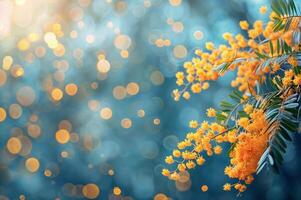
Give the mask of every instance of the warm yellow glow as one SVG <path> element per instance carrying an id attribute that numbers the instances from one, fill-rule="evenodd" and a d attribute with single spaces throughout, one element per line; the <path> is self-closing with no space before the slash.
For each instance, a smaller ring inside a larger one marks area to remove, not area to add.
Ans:
<path id="1" fill-rule="evenodd" d="M 139 109 L 137 112 L 138 117 L 143 118 L 145 115 L 145 111 L 143 109 Z"/>
<path id="2" fill-rule="evenodd" d="M 17 154 L 21 151 L 22 145 L 22 144 L 19 138 L 15 137 L 11 137 L 7 142 L 6 146 L 8 151 L 12 154 Z"/>
<path id="3" fill-rule="evenodd" d="M 18 49 L 21 51 L 25 51 L 29 49 L 30 47 L 30 42 L 26 39 L 21 39 L 17 44 Z"/>
<path id="4" fill-rule="evenodd" d="M 127 93 L 125 87 L 121 86 L 118 86 L 114 87 L 113 91 L 113 95 L 116 99 L 120 100 L 125 98 Z"/>
<path id="5" fill-rule="evenodd" d="M 55 34 L 51 32 L 47 32 L 46 34 L 45 32 L 44 39 L 44 40 L 47 44 L 49 48 L 54 49 L 58 46 L 59 43 L 58 42 Z"/>
<path id="6" fill-rule="evenodd" d="M 28 158 L 25 162 L 25 166 L 28 171 L 32 173 L 36 172 L 36 170 L 37 172 L 40 166 L 39 160 L 38 159 L 34 157 L 32 157 Z"/>
<path id="7" fill-rule="evenodd" d="M 127 35 L 118 35 L 115 39 L 114 44 L 117 49 L 123 50 L 127 50 L 130 46 L 132 42 L 131 43 L 131 38 Z"/>
<path id="8" fill-rule="evenodd" d="M 54 100 L 57 101 L 61 100 L 63 98 L 63 94 L 62 90 L 58 88 L 55 88 L 51 91 L 51 95 Z"/>
<path id="9" fill-rule="evenodd" d="M 110 108 L 106 107 L 102 109 L 101 108 L 100 114 L 101 118 L 105 119 L 106 120 L 110 119 L 112 116 L 112 110 Z"/>
<path id="10" fill-rule="evenodd" d="M 65 129 L 61 129 L 59 130 L 55 133 L 55 137 L 58 143 L 64 144 L 68 142 L 70 140 L 70 136 L 69 132 Z"/>
<path id="11" fill-rule="evenodd" d="M 99 187 L 95 184 L 91 183 L 86 185 L 82 188 L 82 189 L 83 196 L 86 198 L 91 199 L 95 199 L 99 196 L 100 192 Z"/>
<path id="12" fill-rule="evenodd" d="M 109 62 L 107 60 L 103 59 L 102 59 L 98 61 L 97 66 L 97 70 L 101 73 L 105 73 L 109 72 L 110 68 L 111 67 Z"/>
<path id="13" fill-rule="evenodd" d="M 11 66 L 13 63 L 13 58 L 10 56 L 5 56 L 3 59 L 2 68 L 5 70 L 9 70 Z"/>
<path id="14" fill-rule="evenodd" d="M 121 120 L 121 125 L 122 127 L 127 129 L 131 127 L 132 126 L 132 122 L 131 119 L 127 118 L 125 118 Z"/>
<path id="15" fill-rule="evenodd" d="M 65 87 L 65 90 L 68 95 L 72 96 L 76 95 L 76 94 L 78 90 L 78 88 L 76 84 L 72 83 L 69 84 L 68 83 Z"/>
<path id="16" fill-rule="evenodd" d="M 119 196 L 117 195 L 121 195 L 122 192 L 120 188 L 118 187 L 114 187 L 113 192 L 113 194 Z"/>
<path id="17" fill-rule="evenodd" d="M 111 170 L 108 170 L 108 175 L 113 176 L 115 173 L 113 169 L 109 169 Z"/>
<path id="18" fill-rule="evenodd" d="M 159 125 L 160 123 L 160 119 L 157 118 L 153 120 L 153 122 L 155 125 Z"/>
<path id="19" fill-rule="evenodd" d="M 48 169 L 47 168 L 44 172 L 44 174 L 46 177 L 50 177 L 52 174 L 52 172 Z"/>
<path id="20" fill-rule="evenodd" d="M 67 158 L 69 155 L 70 154 L 66 151 L 62 151 L 61 154 L 62 159 L 63 158 Z"/>
<path id="21" fill-rule="evenodd" d="M 6 114 L 7 116 L 5 109 L 1 107 L 0 108 L 0 122 L 3 122 L 6 118 Z"/>
<path id="22" fill-rule="evenodd" d="M 120 53 L 121 57 L 124 58 L 128 58 L 129 54 L 130 53 L 126 50 L 122 50 Z"/>
<path id="23" fill-rule="evenodd" d="M 28 35 L 28 39 L 32 42 L 35 42 L 39 40 L 40 38 L 38 34 L 36 33 L 31 33 Z"/>
<path id="24" fill-rule="evenodd" d="M 126 90 L 128 94 L 132 95 L 136 95 L 139 91 L 139 85 L 137 83 L 133 82 L 129 83 L 126 87 Z"/>
<path id="25" fill-rule="evenodd" d="M 159 193 L 155 195 L 154 200 L 168 200 L 169 199 L 166 195 L 162 193 Z"/>
<path id="26" fill-rule="evenodd" d="M 65 55 L 65 51 L 66 51 L 64 46 L 62 44 L 58 43 L 56 46 L 56 47 L 53 48 L 53 51 L 54 55 L 58 56 L 56 57 L 61 57 Z"/>

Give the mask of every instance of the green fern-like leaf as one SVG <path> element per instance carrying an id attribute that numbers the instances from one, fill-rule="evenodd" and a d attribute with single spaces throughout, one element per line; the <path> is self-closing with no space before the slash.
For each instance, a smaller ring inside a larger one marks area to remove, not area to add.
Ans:
<path id="1" fill-rule="evenodd" d="M 290 27 L 291 24 L 294 17 L 300 17 L 299 10 L 293 0 L 273 0 L 272 5 L 271 4 L 272 9 L 277 15 L 274 20 L 274 31 L 284 30 L 287 31 Z"/>
<path id="2" fill-rule="evenodd" d="M 280 97 L 283 93 L 277 93 L 273 97 L 269 99 L 270 102 L 268 106 L 268 111 L 266 112 L 266 116 L 269 121 L 269 126 L 266 131 L 274 131 L 273 135 L 270 138 L 269 143 L 267 148 L 259 160 L 257 170 L 257 174 L 260 173 L 265 166 L 271 166 L 275 172 L 279 172 L 279 169 L 283 162 L 283 158 L 286 152 L 288 142 L 292 141 L 291 134 L 297 133 L 298 125 L 298 119 L 299 117 L 296 111 L 300 110 L 300 99 L 298 99 L 298 94 L 296 93 L 290 96 L 283 102 Z"/>

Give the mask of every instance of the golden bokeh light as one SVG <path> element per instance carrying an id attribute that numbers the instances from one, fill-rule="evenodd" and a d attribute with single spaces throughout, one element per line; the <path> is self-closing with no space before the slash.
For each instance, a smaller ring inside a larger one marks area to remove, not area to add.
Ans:
<path id="1" fill-rule="evenodd" d="M 35 33 L 31 33 L 28 35 L 28 39 L 32 42 L 35 42 L 39 40 L 40 38 L 39 34 Z"/>
<path id="2" fill-rule="evenodd" d="M 159 193 L 154 196 L 154 200 L 169 200 L 169 199 L 166 195 L 162 193 Z"/>
<path id="3" fill-rule="evenodd" d="M 125 98 L 127 94 L 126 88 L 122 86 L 118 86 L 114 87 L 113 91 L 113 95 L 116 99 L 121 100 Z"/>
<path id="4" fill-rule="evenodd" d="M 164 40 L 161 38 L 160 38 L 155 41 L 155 45 L 160 48 L 164 46 Z"/>
<path id="5" fill-rule="evenodd" d="M 19 200 L 25 200 L 26 199 L 25 195 L 21 194 L 19 197 Z"/>
<path id="6" fill-rule="evenodd" d="M 59 42 L 56 46 L 56 47 L 53 48 L 53 52 L 55 56 L 60 57 L 64 56 L 66 51 L 65 46 L 60 43 Z"/>
<path id="7" fill-rule="evenodd" d="M 126 129 L 130 128 L 132 125 L 132 120 L 128 118 L 125 118 L 121 120 L 121 126 Z"/>
<path id="8" fill-rule="evenodd" d="M 132 42 L 130 37 L 127 35 L 119 34 L 121 35 L 117 35 L 117 37 L 115 39 L 114 44 L 116 48 L 122 50 L 126 50 L 130 47 Z"/>
<path id="9" fill-rule="evenodd" d="M 27 127 L 27 131 L 30 136 L 34 138 L 38 138 L 41 134 L 41 129 L 39 125 L 35 124 L 29 124 Z"/>
<path id="10" fill-rule="evenodd" d="M 2 68 L 5 70 L 9 70 L 13 63 L 13 58 L 10 56 L 5 56 L 3 59 Z"/>
<path id="11" fill-rule="evenodd" d="M 53 90 L 52 88 L 51 95 L 52 99 L 56 101 L 60 101 L 63 97 L 63 93 L 61 89 L 59 88 L 54 88 Z"/>
<path id="12" fill-rule="evenodd" d="M 15 78 L 18 78 L 24 76 L 24 68 L 21 68 L 23 67 L 19 65 L 15 65 L 13 66 L 12 66 L 10 71 L 12 76 Z"/>
<path id="13" fill-rule="evenodd" d="M 145 111 L 143 109 L 139 109 L 137 112 L 137 116 L 141 118 L 143 118 L 145 115 Z"/>
<path id="14" fill-rule="evenodd" d="M 37 172 L 40 166 L 40 163 L 38 159 L 34 157 L 32 157 L 28 158 L 25 162 L 25 166 L 28 171 L 32 173 Z"/>
<path id="15" fill-rule="evenodd" d="M 65 129 L 62 129 L 58 130 L 55 134 L 55 138 L 58 143 L 63 144 L 67 144 L 65 143 L 69 142 L 70 138 L 70 136 L 69 132 Z"/>
<path id="16" fill-rule="evenodd" d="M 18 49 L 21 51 L 25 51 L 29 49 L 30 47 L 30 41 L 29 41 L 25 38 L 20 40 L 19 41 L 17 44 Z"/>
<path id="17" fill-rule="evenodd" d="M 208 186 L 207 185 L 203 185 L 202 184 L 201 189 L 203 192 L 207 192 L 208 190 Z"/>
<path id="18" fill-rule="evenodd" d="M 69 152 L 65 151 L 62 151 L 61 153 L 61 157 L 64 158 L 70 157 L 69 156 Z"/>
<path id="19" fill-rule="evenodd" d="M 102 59 L 98 61 L 97 66 L 97 70 L 101 73 L 105 73 L 109 72 L 110 68 L 111 68 L 110 64 L 107 60 L 103 59 Z"/>
<path id="20" fill-rule="evenodd" d="M 58 42 L 55 34 L 51 32 L 47 32 L 46 34 L 45 32 L 44 39 L 44 40 L 47 44 L 49 48 L 53 49 L 57 47 L 59 43 Z"/>
<path id="21" fill-rule="evenodd" d="M 107 120 L 112 118 L 112 114 L 113 114 L 111 109 L 108 107 L 104 107 L 106 108 L 101 109 L 100 113 L 100 117 L 103 119 Z"/>
<path id="22" fill-rule="evenodd" d="M 170 46 L 171 45 L 171 41 L 169 39 L 165 39 L 163 42 L 164 46 Z"/>
<path id="23" fill-rule="evenodd" d="M 52 175 L 52 171 L 48 169 L 45 169 L 44 171 L 44 175 L 47 177 L 51 177 Z"/>
<path id="24" fill-rule="evenodd" d="M 159 118 L 155 118 L 153 121 L 153 122 L 155 125 L 159 125 L 160 123 L 160 119 Z"/>
<path id="25" fill-rule="evenodd" d="M 6 118 L 7 115 L 5 109 L 1 107 L 0 108 L 0 122 L 3 122 Z"/>
<path id="26" fill-rule="evenodd" d="M 121 195 L 122 191 L 121 191 L 120 187 L 114 187 L 113 190 L 113 194 L 117 196 Z"/>
<path id="27" fill-rule="evenodd" d="M 11 137 L 7 142 L 6 146 L 8 151 L 12 154 L 17 154 L 21 151 L 22 145 L 22 144 L 19 138 L 15 137 Z"/>
<path id="28" fill-rule="evenodd" d="M 139 86 L 136 82 L 132 82 L 130 83 L 126 86 L 126 90 L 129 95 L 134 95 L 138 94 L 139 90 Z"/>
<path id="29" fill-rule="evenodd" d="M 114 176 L 115 173 L 113 169 L 109 169 L 108 171 L 108 175 L 113 176 Z"/>
<path id="30" fill-rule="evenodd" d="M 73 83 L 70 83 L 65 86 L 65 91 L 68 95 L 73 96 L 77 94 L 78 89 L 77 85 Z"/>
<path id="31" fill-rule="evenodd" d="M 100 192 L 100 191 L 99 187 L 95 184 L 93 183 L 88 184 L 84 185 L 82 189 L 82 193 L 85 198 L 91 199 L 95 199 L 99 196 Z"/>
<path id="32" fill-rule="evenodd" d="M 120 56 L 123 58 L 128 58 L 129 56 L 129 52 L 126 50 L 121 50 L 120 52 Z"/>

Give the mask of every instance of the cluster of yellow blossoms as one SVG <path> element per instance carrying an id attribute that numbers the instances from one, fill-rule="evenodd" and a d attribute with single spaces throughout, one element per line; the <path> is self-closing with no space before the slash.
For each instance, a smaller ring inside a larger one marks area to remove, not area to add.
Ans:
<path id="1" fill-rule="evenodd" d="M 225 168 L 225 174 L 232 178 L 238 179 L 238 183 L 231 184 L 227 183 L 223 186 L 225 191 L 230 191 L 232 186 L 240 192 L 243 192 L 246 188 L 246 184 L 250 184 L 254 179 L 252 175 L 256 170 L 258 161 L 267 146 L 268 138 L 270 133 L 266 132 L 268 125 L 263 110 L 257 109 L 253 109 L 252 105 L 246 104 L 244 111 L 251 117 L 243 117 L 237 120 L 237 128 L 229 130 L 224 126 L 215 122 L 211 123 L 205 121 L 200 124 L 195 121 L 191 121 L 189 125 L 196 131 L 187 134 L 186 139 L 178 143 L 178 148 L 174 150 L 172 155 L 166 157 L 165 162 L 168 164 L 177 164 L 177 168 L 173 171 L 167 169 L 163 169 L 162 174 L 169 177 L 171 179 L 177 181 L 180 177 L 179 173 L 183 172 L 189 169 L 193 169 L 198 165 L 203 165 L 205 161 L 205 156 L 209 157 L 215 154 L 221 154 L 223 149 L 222 148 L 221 143 L 229 143 L 233 145 L 233 149 L 230 153 L 230 165 Z M 207 114 L 209 117 L 214 117 L 215 109 L 209 108 Z"/>
<path id="2" fill-rule="evenodd" d="M 271 62 L 264 67 L 260 68 L 260 66 L 264 60 L 255 59 L 257 56 L 256 52 L 263 53 L 271 58 L 278 56 L 277 52 L 271 52 L 270 45 L 267 41 L 271 41 L 273 49 L 277 49 L 277 40 L 282 39 L 294 50 L 299 48 L 298 44 L 294 44 L 292 41 L 294 31 L 300 31 L 299 25 L 300 17 L 295 17 L 290 24 L 289 30 L 285 31 L 283 30 L 275 32 L 273 30 L 275 13 L 273 11 L 270 15 L 270 20 L 266 25 L 260 20 L 255 21 L 251 29 L 247 21 L 241 21 L 240 26 L 243 31 L 247 31 L 249 38 L 245 38 L 242 34 L 233 35 L 227 32 L 223 34 L 223 38 L 227 41 L 228 45 L 221 44 L 217 47 L 211 42 L 207 42 L 205 45 L 206 50 L 204 51 L 199 49 L 195 51 L 196 57 L 191 60 L 193 61 L 185 62 L 183 66 L 185 71 L 176 72 L 177 84 L 181 89 L 175 89 L 173 92 L 174 98 L 177 102 L 182 96 L 185 100 L 190 98 L 190 91 L 193 93 L 198 93 L 209 88 L 209 81 L 218 79 L 224 73 L 219 73 L 217 69 L 226 63 L 230 63 L 229 70 L 237 70 L 237 75 L 236 79 L 232 81 L 231 86 L 236 87 L 243 93 L 254 93 L 254 88 L 257 82 L 261 82 L 265 80 L 264 74 L 271 73 L 277 73 L 280 69 L 280 65 L 276 62 Z M 297 59 L 293 55 L 287 61 L 295 67 L 298 63 Z M 260 11 L 264 13 L 265 8 Z"/>
<path id="3" fill-rule="evenodd" d="M 267 74 L 272 74 L 282 80 L 283 87 L 301 84 L 301 74 L 294 71 L 294 67 L 298 67 L 298 60 L 294 54 L 286 55 L 285 62 L 291 66 L 283 69 L 281 63 L 272 59 L 285 55 L 285 53 L 275 49 L 279 48 L 279 40 L 283 41 L 288 46 L 295 52 L 300 51 L 300 43 L 295 44 L 293 40 L 293 33 L 298 30 L 301 34 L 301 17 L 293 17 L 287 30 L 275 31 L 274 21 L 277 16 L 273 11 L 270 15 L 270 21 L 265 24 L 259 20 L 255 21 L 251 28 L 247 21 L 241 21 L 239 24 L 242 30 L 247 31 L 248 39 L 241 34 L 233 35 L 230 33 L 224 33 L 223 38 L 227 41 L 228 45 L 220 45 L 217 47 L 211 42 L 207 42 L 205 45 L 206 50 L 196 50 L 194 54 L 198 55 L 190 61 L 184 63 L 184 71 L 180 71 L 176 73 L 177 84 L 181 89 L 175 89 L 173 92 L 174 98 L 177 102 L 182 96 L 185 100 L 190 98 L 190 92 L 194 93 L 198 93 L 209 88 L 209 81 L 216 80 L 228 70 L 235 70 L 237 74 L 236 78 L 232 81 L 231 86 L 237 88 L 242 94 L 242 99 L 240 103 L 243 107 L 244 117 L 238 117 L 232 121 L 236 124 L 231 128 L 228 127 L 228 121 L 214 122 L 210 123 L 206 121 L 199 123 L 196 121 L 191 121 L 189 125 L 194 131 L 188 133 L 185 139 L 178 143 L 177 149 L 173 151 L 172 155 L 166 157 L 165 162 L 171 165 L 176 165 L 174 170 L 163 169 L 162 174 L 176 181 L 180 178 L 180 174 L 194 168 L 198 165 L 203 165 L 206 159 L 214 154 L 221 154 L 223 149 L 226 145 L 222 145 L 222 143 L 227 143 L 231 145 L 229 152 L 230 164 L 224 168 L 224 172 L 228 177 L 238 180 L 234 183 L 227 183 L 223 186 L 223 190 L 229 191 L 233 188 L 239 192 L 244 192 L 246 188 L 254 179 L 253 175 L 256 171 L 260 159 L 268 145 L 268 141 L 272 134 L 268 121 L 266 118 L 264 108 L 255 107 L 247 102 L 250 97 L 260 98 L 255 90 L 256 84 L 264 82 Z M 207 117 L 215 117 L 218 113 L 231 120 L 226 112 L 218 112 L 210 107 L 207 111 Z M 267 7 L 261 7 L 259 11 L 263 14 L 267 11 Z"/>

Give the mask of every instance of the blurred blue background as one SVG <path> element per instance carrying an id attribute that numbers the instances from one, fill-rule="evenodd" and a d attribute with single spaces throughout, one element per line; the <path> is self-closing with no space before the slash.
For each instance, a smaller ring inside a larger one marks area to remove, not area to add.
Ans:
<path id="1" fill-rule="evenodd" d="M 231 89 L 230 82 L 235 75 L 230 73 L 211 85 L 210 89 L 199 95 L 195 95 L 188 101 L 175 102 L 170 94 L 176 87 L 174 73 L 180 69 L 183 62 L 192 58 L 194 50 L 203 46 L 206 41 L 212 41 L 217 44 L 223 43 L 222 36 L 223 32 L 239 33 L 239 20 L 246 20 L 253 22 L 258 19 L 267 20 L 268 16 L 259 14 L 259 7 L 265 4 L 270 12 L 269 1 L 259 0 L 214 0 L 208 1 L 192 0 L 37 0 L 0 0 L 0 57 L 3 61 L 0 77 L 0 106 L 6 110 L 7 116 L 0 124 L 0 199 L 55 199 L 82 199 L 82 186 L 88 183 L 96 183 L 101 191 L 98 199 L 154 199 L 159 192 L 172 199 L 236 199 L 236 192 L 222 192 L 222 185 L 230 180 L 223 174 L 223 169 L 229 162 L 225 155 L 209 158 L 205 165 L 192 171 L 188 180 L 176 184 L 161 175 L 165 157 L 189 131 L 188 122 L 194 120 L 202 121 L 206 119 L 205 112 L 208 107 L 217 107 L 220 100 L 225 98 Z M 299 144 L 290 147 L 280 176 L 265 170 L 240 198 L 277 200 L 288 199 L 301 199 Z M 7 149 L 7 140 L 13 136 L 21 137 L 22 145 L 21 152 L 17 155 L 10 154 Z M 71 134 L 71 140 L 66 144 L 58 144 L 54 135 L 59 128 L 66 128 Z M 40 169 L 35 173 L 29 173 L 25 167 L 25 159 L 34 156 L 40 161 Z M 56 49 L 51 49 L 43 35 L 56 30 L 56 39 L 63 47 Z M 72 82 L 79 88 L 75 96 L 68 96 L 65 85 Z M 60 88 L 64 96 L 56 102 L 51 94 L 52 88 Z M 112 195 L 112 188 L 121 187 L 122 195 Z M 204 183 L 210 188 L 205 194 L 200 188 Z M 7 68 L 7 57 L 13 57 L 13 63 Z M 44 170 L 50 170 L 52 174 L 49 178 Z M 38 39 L 35 41 L 30 33 L 35 33 Z M 25 104 L 31 100 L 30 106 Z"/>

